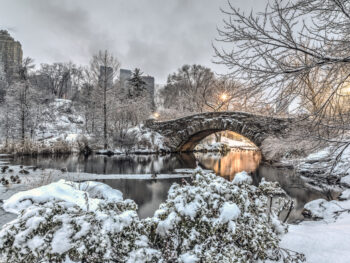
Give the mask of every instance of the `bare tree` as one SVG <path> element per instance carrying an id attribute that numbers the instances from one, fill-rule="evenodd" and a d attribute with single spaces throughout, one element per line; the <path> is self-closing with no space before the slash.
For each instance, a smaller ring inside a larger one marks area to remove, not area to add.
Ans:
<path id="1" fill-rule="evenodd" d="M 5 121 L 6 139 L 10 131 L 14 134 L 16 130 L 18 130 L 20 139 L 23 145 L 24 144 L 26 137 L 27 132 L 30 125 L 30 121 L 31 117 L 32 109 L 35 103 L 35 93 L 33 88 L 29 80 L 30 71 L 34 68 L 34 65 L 32 64 L 33 60 L 29 58 L 25 58 L 20 66 L 18 71 L 16 80 L 13 80 L 9 86 L 5 99 Z"/>
<path id="2" fill-rule="evenodd" d="M 40 86 L 43 89 L 47 89 L 58 98 L 72 99 L 78 90 L 81 86 L 83 81 L 83 69 L 72 63 L 68 61 L 68 63 L 41 64 L 41 66 L 35 79 L 37 79 L 36 84 Z"/>
<path id="3" fill-rule="evenodd" d="M 115 81 L 120 64 L 116 58 L 106 50 L 104 51 L 99 51 L 99 53 L 93 56 L 92 60 L 90 64 L 90 71 L 95 80 L 95 86 L 97 90 L 96 97 L 95 99 L 102 102 L 102 108 L 103 130 L 103 141 L 104 149 L 108 149 L 108 114 L 112 104 L 115 101 L 113 96 L 108 95 L 113 94 L 114 82 Z M 102 97 L 101 101 L 99 99 Z"/>
<path id="4" fill-rule="evenodd" d="M 203 93 L 210 88 L 214 79 L 214 73 L 208 68 L 204 67 L 200 65 L 184 65 L 175 73 L 169 75 L 168 79 L 167 84 L 164 88 L 161 94 L 164 98 L 164 108 L 175 108 L 179 109 L 183 112 L 191 112 L 189 113 L 203 112 L 206 106 L 203 97 Z"/>
<path id="5" fill-rule="evenodd" d="M 29 71 L 34 68 L 33 61 L 33 60 L 29 58 L 25 58 L 22 63 L 22 64 L 19 69 L 19 72 L 20 82 L 17 88 L 18 88 L 18 101 L 20 109 L 20 113 L 21 133 L 21 140 L 23 144 L 25 141 L 26 126 L 27 118 L 29 115 L 30 105 L 32 102 L 29 92 L 30 92 L 30 84 L 28 76 L 29 75 Z"/>
<path id="6" fill-rule="evenodd" d="M 232 110 L 229 105 L 235 100 L 239 100 L 241 95 L 240 92 L 240 87 L 239 83 L 231 80 L 230 78 L 223 77 L 221 78 L 217 78 L 212 80 L 211 85 L 208 85 L 203 88 L 200 95 L 206 107 L 206 111 L 215 111 L 213 112 L 221 111 L 225 111 Z"/>
<path id="7" fill-rule="evenodd" d="M 301 99 L 303 105 L 311 103 L 310 118 L 314 122 L 319 139 L 329 140 L 329 136 L 333 137 L 337 134 L 349 132 L 350 111 L 346 103 L 350 94 L 349 86 L 350 68 L 350 1 L 326 0 L 298 0 L 288 1 L 270 0 L 264 12 L 256 14 L 252 13 L 246 14 L 233 6 L 230 1 L 228 9 L 222 11 L 226 16 L 223 27 L 219 31 L 219 43 L 224 43 L 221 49 L 218 43 L 215 48 L 217 62 L 226 65 L 231 71 L 230 76 L 241 80 L 246 94 L 263 92 L 267 98 L 271 98 L 276 104 L 284 107 L 296 99 Z M 350 145 L 349 141 L 335 140 L 347 147 Z"/>

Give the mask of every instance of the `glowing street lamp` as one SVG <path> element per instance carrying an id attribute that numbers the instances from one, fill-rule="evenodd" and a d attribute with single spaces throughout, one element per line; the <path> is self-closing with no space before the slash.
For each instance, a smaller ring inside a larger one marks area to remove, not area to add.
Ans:
<path id="1" fill-rule="evenodd" d="M 161 116 L 160 115 L 158 112 L 154 112 L 153 115 L 154 118 L 157 119 Z"/>
<path id="2" fill-rule="evenodd" d="M 226 101 L 228 97 L 226 93 L 223 93 L 220 97 L 222 101 Z"/>

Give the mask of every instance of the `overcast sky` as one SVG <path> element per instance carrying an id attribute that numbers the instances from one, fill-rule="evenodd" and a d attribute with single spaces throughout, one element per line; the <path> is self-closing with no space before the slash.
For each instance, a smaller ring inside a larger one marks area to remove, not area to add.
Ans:
<path id="1" fill-rule="evenodd" d="M 226 73 L 226 68 L 212 63 L 214 53 L 211 45 L 217 36 L 216 27 L 222 25 L 222 20 L 224 16 L 219 9 L 227 7 L 227 0 L 71 0 L 0 0 L 0 27 L 8 29 L 15 39 L 21 41 L 24 54 L 33 58 L 37 64 L 44 63 L 71 61 L 78 64 L 87 64 L 93 54 L 100 50 L 109 49 L 119 60 L 123 68 L 132 68 L 139 67 L 146 74 L 155 76 L 157 83 L 165 83 L 168 74 L 173 72 L 184 64 L 201 64 L 209 67 L 218 73 Z M 245 10 L 260 9 L 265 5 L 265 0 L 231 0 L 232 4 Z"/>

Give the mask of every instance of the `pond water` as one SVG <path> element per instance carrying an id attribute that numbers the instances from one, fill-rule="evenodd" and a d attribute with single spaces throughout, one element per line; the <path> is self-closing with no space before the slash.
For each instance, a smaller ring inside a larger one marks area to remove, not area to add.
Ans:
<path id="1" fill-rule="evenodd" d="M 250 173 L 253 179 L 254 184 L 258 184 L 263 177 L 269 181 L 278 181 L 284 190 L 294 199 L 295 207 L 289 218 L 290 223 L 304 218 L 301 214 L 304 204 L 315 199 L 322 198 L 328 199 L 326 194 L 307 187 L 301 178 L 292 171 L 287 169 L 280 169 L 270 166 L 261 163 L 261 154 L 257 151 L 249 151 L 233 150 L 224 156 L 212 153 L 179 154 L 159 155 L 116 155 L 111 157 L 99 155 L 91 155 L 87 157 L 76 155 L 53 157 L 25 157 L 13 159 L 12 163 L 28 166 L 36 166 L 42 168 L 50 168 L 57 169 L 66 168 L 70 172 L 81 172 L 99 174 L 174 174 L 176 169 L 191 168 L 195 168 L 197 164 L 206 169 L 214 170 L 217 175 L 232 180 L 237 172 L 246 171 Z M 171 185 L 175 182 L 181 183 L 181 179 L 174 178 L 166 179 L 153 179 L 147 180 L 125 179 L 104 179 L 98 179 L 97 175 L 97 180 L 107 184 L 114 188 L 123 192 L 124 198 L 129 198 L 134 200 L 139 205 L 138 213 L 141 218 L 152 216 L 154 212 L 167 197 L 167 193 Z"/>

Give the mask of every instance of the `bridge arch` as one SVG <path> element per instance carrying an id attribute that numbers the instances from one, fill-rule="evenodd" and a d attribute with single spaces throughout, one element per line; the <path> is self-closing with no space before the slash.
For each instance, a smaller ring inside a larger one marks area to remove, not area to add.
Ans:
<path id="1" fill-rule="evenodd" d="M 198 132 L 195 131 L 192 136 L 190 136 L 186 139 L 185 139 L 176 147 L 177 151 L 184 152 L 193 151 L 198 144 L 205 138 L 215 133 L 223 131 L 231 131 L 241 135 L 245 137 L 258 146 L 259 145 L 259 141 L 255 138 L 251 136 L 253 133 L 247 130 L 243 133 L 246 135 L 242 135 L 242 132 L 236 131 L 238 130 L 233 127 L 232 129 L 229 125 L 229 127 L 225 127 L 212 129 L 207 129 L 196 131 Z M 247 137 L 247 135 L 251 137 L 251 138 Z M 250 128 L 245 128 L 248 129 Z"/>
<path id="2" fill-rule="evenodd" d="M 149 121 L 145 124 L 148 128 L 152 129 L 167 138 L 169 147 L 174 151 L 192 151 L 200 141 L 211 134 L 222 131 L 227 130 L 237 133 L 247 138 L 259 147 L 264 139 L 271 135 L 280 136 L 288 130 L 292 119 L 282 118 L 277 118 L 266 116 L 241 112 L 211 112 L 207 113 L 198 114 L 174 120 L 162 122 Z"/>

